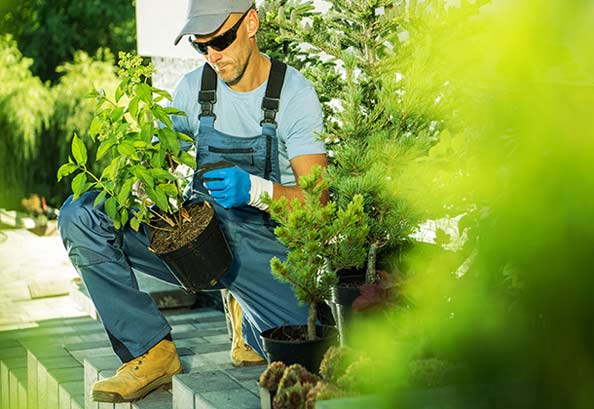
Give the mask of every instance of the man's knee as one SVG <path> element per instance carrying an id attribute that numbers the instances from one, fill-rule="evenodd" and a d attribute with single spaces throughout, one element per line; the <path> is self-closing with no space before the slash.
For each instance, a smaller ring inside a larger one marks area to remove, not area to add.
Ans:
<path id="1" fill-rule="evenodd" d="M 95 213 L 99 210 L 94 207 L 94 200 L 97 194 L 96 192 L 86 192 L 74 201 L 72 195 L 66 199 L 60 210 L 58 221 L 58 229 L 62 238 L 65 239 L 71 237 L 73 233 L 91 228 L 96 218 Z"/>

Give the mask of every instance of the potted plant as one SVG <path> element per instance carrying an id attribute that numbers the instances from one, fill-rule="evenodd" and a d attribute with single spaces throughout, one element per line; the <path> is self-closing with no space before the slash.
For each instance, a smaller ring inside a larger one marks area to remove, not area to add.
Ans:
<path id="1" fill-rule="evenodd" d="M 288 248 L 287 260 L 282 261 L 277 258 L 271 260 L 272 273 L 278 280 L 292 284 L 297 300 L 309 306 L 307 325 L 283 326 L 264 331 L 262 335 L 264 348 L 269 356 L 269 361 L 279 360 L 288 363 L 300 363 L 311 371 L 316 372 L 324 352 L 336 339 L 336 331 L 334 327 L 317 326 L 317 304 L 328 298 L 330 288 L 336 281 L 336 271 L 341 268 L 348 267 L 359 262 L 365 253 L 365 242 L 368 230 L 361 196 L 357 195 L 347 206 L 340 208 L 333 200 L 323 205 L 322 198 L 328 187 L 328 181 L 323 176 L 323 169 L 315 166 L 310 175 L 299 178 L 299 183 L 304 192 L 305 199 L 302 204 L 298 199 L 289 203 L 285 197 L 273 202 L 269 197 L 265 199 L 269 206 L 271 218 L 280 224 L 275 230 L 276 237 Z"/>
<path id="2" fill-rule="evenodd" d="M 87 191 L 98 191 L 94 206 L 102 206 L 117 230 L 129 226 L 135 230 L 147 227 L 150 240 L 150 249 L 165 261 L 182 286 L 188 291 L 195 292 L 213 285 L 227 270 L 231 262 L 231 253 L 216 219 L 214 210 L 207 201 L 185 205 L 184 188 L 188 181 L 175 170 L 180 165 L 195 168 L 195 159 L 181 145 L 192 146 L 194 142 L 192 138 L 174 130 L 170 115 L 186 115 L 181 111 L 171 107 L 163 107 L 158 103 L 165 99 L 171 101 L 171 97 L 167 92 L 148 85 L 153 66 L 143 66 L 141 57 L 120 53 L 119 74 L 120 82 L 112 100 L 101 89 L 89 95 L 97 100 L 95 116 L 90 126 L 89 134 L 98 145 L 96 160 L 107 158 L 111 160 L 99 175 L 89 170 L 87 150 L 82 140 L 75 135 L 72 141 L 72 157 L 58 169 L 58 180 L 71 174 L 76 174 L 72 180 L 73 201 Z"/>

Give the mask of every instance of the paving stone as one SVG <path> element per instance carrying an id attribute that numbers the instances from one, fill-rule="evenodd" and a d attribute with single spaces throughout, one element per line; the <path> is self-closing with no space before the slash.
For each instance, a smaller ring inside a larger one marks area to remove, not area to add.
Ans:
<path id="1" fill-rule="evenodd" d="M 75 400 L 80 405 L 84 405 L 84 375 L 78 379 L 74 381 L 70 382 L 66 382 L 60 383 L 59 388 L 59 409 L 71 409 L 72 405 L 72 400 Z M 84 374 L 84 368 L 83 371 Z"/>
<path id="2" fill-rule="evenodd" d="M 23 383 L 26 383 L 27 371 L 27 367 L 22 368 L 14 369 L 10 371 L 9 378 L 9 408 L 19 408 L 23 406 L 25 402 L 21 402 L 21 399 L 26 398 L 19 394 L 19 385 L 23 385 Z"/>
<path id="3" fill-rule="evenodd" d="M 3 360 L 0 364 L 1 394 L 1 401 L 2 407 L 9 408 L 10 406 L 10 397 L 11 385 L 10 378 L 11 372 L 20 369 L 26 369 L 27 364 L 25 356 L 21 353 L 21 357 L 12 358 Z"/>
<path id="4" fill-rule="evenodd" d="M 250 366 L 233 368 L 225 371 L 228 376 L 237 381 L 240 382 L 251 380 L 257 380 L 260 376 L 263 371 L 267 368 L 267 365 L 262 365 Z"/>
<path id="5" fill-rule="evenodd" d="M 39 409 L 43 409 L 48 401 L 57 404 L 58 398 L 58 389 L 52 377 L 52 373 L 65 368 L 80 368 L 80 363 L 68 355 L 64 356 L 37 359 L 37 406 Z"/>
<path id="6" fill-rule="evenodd" d="M 59 385 L 66 382 L 79 381 L 82 385 L 82 380 L 84 376 L 84 371 L 82 366 L 72 368 L 61 368 L 52 370 L 48 375 L 46 389 L 47 387 L 48 404 L 48 408 L 56 407 L 56 408 L 60 406 L 60 392 Z"/>
<path id="7" fill-rule="evenodd" d="M 78 343 L 66 344 L 65 343 L 64 348 L 70 353 L 77 351 L 86 350 L 96 349 L 106 347 L 111 347 L 111 344 L 105 335 L 105 340 L 93 341 L 87 341 Z"/>
<path id="8" fill-rule="evenodd" d="M 201 334 L 202 337 L 210 343 L 227 343 L 229 342 L 229 338 L 227 334 L 226 333 L 224 334 L 215 335 L 209 336 L 205 336 Z"/>
<path id="9" fill-rule="evenodd" d="M 245 389 L 241 388 L 226 391 L 217 391 L 201 393 L 195 395 L 195 409 L 260 409 L 260 399 Z"/>
<path id="10" fill-rule="evenodd" d="M 132 409 L 171 409 L 173 404 L 173 398 L 172 393 L 168 391 L 161 388 L 152 392 L 143 399 L 132 403 Z"/>

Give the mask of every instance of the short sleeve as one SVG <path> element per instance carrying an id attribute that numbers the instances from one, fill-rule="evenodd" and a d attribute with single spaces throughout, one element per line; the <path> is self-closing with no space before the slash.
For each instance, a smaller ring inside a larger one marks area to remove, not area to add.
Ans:
<path id="1" fill-rule="evenodd" d="M 293 97 L 288 100 L 287 105 L 283 111 L 283 116 L 278 121 L 282 128 L 281 136 L 285 141 L 289 160 L 301 155 L 312 154 L 325 154 L 326 150 L 323 142 L 317 135 L 323 131 L 323 116 L 321 106 L 313 86 L 309 85 L 296 92 Z"/>
<path id="2" fill-rule="evenodd" d="M 167 105 L 178 109 L 187 113 L 190 111 L 192 98 L 191 95 L 190 82 L 187 75 L 184 75 L 175 88 L 172 97 L 173 100 Z M 181 132 L 191 137 L 194 137 L 189 121 L 188 116 L 172 115 L 170 117 L 173 123 L 174 128 L 176 131 Z"/>

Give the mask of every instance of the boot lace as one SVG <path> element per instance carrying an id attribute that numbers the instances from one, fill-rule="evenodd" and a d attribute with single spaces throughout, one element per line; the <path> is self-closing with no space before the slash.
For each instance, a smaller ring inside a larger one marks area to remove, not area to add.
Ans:
<path id="1" fill-rule="evenodd" d="M 127 368 L 131 368 L 134 370 L 138 370 L 141 364 L 142 364 L 146 357 L 148 353 L 146 353 L 132 360 L 125 363 L 120 366 L 117 371 L 118 373 L 122 371 Z"/>

